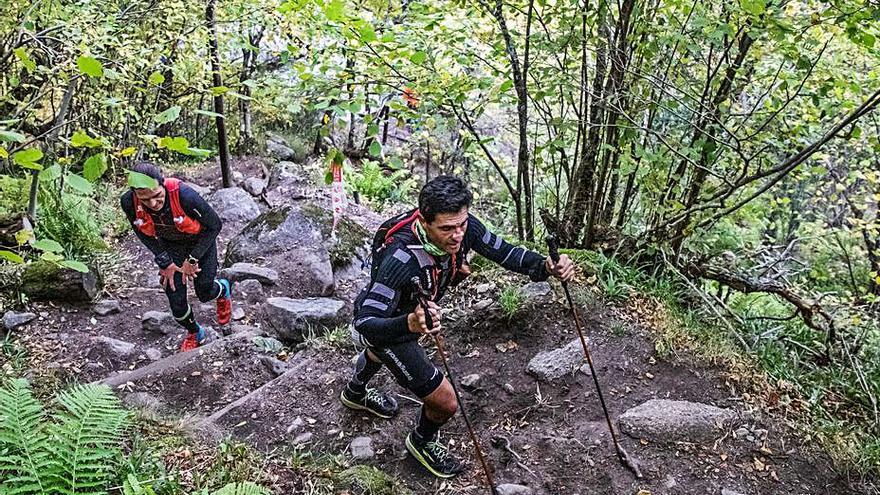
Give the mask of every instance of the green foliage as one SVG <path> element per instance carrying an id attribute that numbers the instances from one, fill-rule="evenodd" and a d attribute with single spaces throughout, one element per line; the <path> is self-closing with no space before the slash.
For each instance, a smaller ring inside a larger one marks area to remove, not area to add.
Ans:
<path id="1" fill-rule="evenodd" d="M 350 176 L 349 183 L 362 196 L 378 206 L 388 203 L 400 203 L 406 201 L 416 184 L 412 178 L 407 178 L 407 172 L 402 170 L 388 171 L 382 168 L 379 163 L 371 160 L 364 160 L 360 169 L 353 172 Z"/>
<path id="2" fill-rule="evenodd" d="M 339 473 L 338 477 L 345 487 L 357 493 L 365 495 L 402 495 L 410 492 L 397 480 L 386 473 L 372 466 L 360 465 L 355 465 Z"/>
<path id="3" fill-rule="evenodd" d="M 79 194 L 69 193 L 62 193 L 60 197 L 44 189 L 40 196 L 41 200 L 38 212 L 40 220 L 37 224 L 35 231 L 38 238 L 52 240 L 63 246 L 65 257 L 79 259 L 88 259 L 97 252 L 105 250 L 106 246 L 101 234 L 100 211 L 105 211 L 93 199 Z"/>
<path id="4" fill-rule="evenodd" d="M 519 286 L 508 285 L 503 288 L 498 301 L 503 313 L 507 318 L 511 318 L 515 316 L 523 306 L 524 298 L 522 291 Z"/>
<path id="5" fill-rule="evenodd" d="M 34 397 L 26 381 L 17 379 L 0 389 L 0 452 L 6 452 L 0 459 L 0 471 L 4 480 L 5 493 L 26 494 L 81 494 L 102 493 L 107 490 L 113 463 L 120 454 L 120 435 L 127 421 L 127 415 L 112 392 L 106 386 L 88 385 L 76 385 L 59 395 L 52 414 L 48 416 L 43 406 Z"/>

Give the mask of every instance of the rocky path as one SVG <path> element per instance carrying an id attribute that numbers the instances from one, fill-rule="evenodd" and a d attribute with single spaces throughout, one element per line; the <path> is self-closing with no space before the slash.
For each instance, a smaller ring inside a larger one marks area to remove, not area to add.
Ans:
<path id="1" fill-rule="evenodd" d="M 226 274 L 236 280 L 234 322 L 225 328 L 215 326 L 216 340 L 194 352 L 176 353 L 182 333 L 170 318 L 148 255 L 130 236 L 120 244 L 126 258 L 97 303 L 77 306 L 33 302 L 30 315 L 9 312 L 3 319 L 61 377 L 106 383 L 130 404 L 199 417 L 202 431 L 215 439 L 228 434 L 266 450 L 304 449 L 316 452 L 343 453 L 355 462 L 371 464 L 400 477 L 414 493 L 488 493 L 459 417 L 443 432 L 457 453 L 471 460 L 468 474 L 444 483 L 427 476 L 406 453 L 402 441 L 418 413 L 418 402 L 381 372 L 377 383 L 399 394 L 400 416 L 388 422 L 346 410 L 336 399 L 349 374 L 354 350 L 344 336 L 353 296 L 366 280 L 359 268 L 369 234 L 383 218 L 355 206 L 335 239 L 329 233 L 328 198 L 314 187 L 318 172 L 285 160 L 284 143 L 270 144 L 277 161 L 267 170 L 257 158 L 237 162 L 239 187 L 219 191 L 208 169 L 185 178 L 201 186 L 226 222 L 219 246 L 224 247 Z M 504 493 L 569 494 L 744 494 L 859 494 L 831 468 L 827 457 L 800 442 L 794 433 L 763 415 L 751 413 L 720 370 L 687 366 L 658 356 L 648 330 L 626 317 L 626 308 L 607 307 L 596 300 L 582 308 L 604 390 L 628 452 L 642 461 L 645 478 L 637 481 L 617 462 L 589 376 L 584 373 L 582 355 L 557 287 L 546 284 L 524 286 L 525 304 L 513 318 L 505 317 L 497 305 L 501 284 L 494 271 L 477 273 L 444 303 L 450 361 L 464 390 L 464 400 Z M 213 307 L 199 308 L 203 323 L 210 323 Z M 525 280 L 504 276 L 511 283 L 525 285 Z M 318 338 L 330 329 L 332 338 Z"/>

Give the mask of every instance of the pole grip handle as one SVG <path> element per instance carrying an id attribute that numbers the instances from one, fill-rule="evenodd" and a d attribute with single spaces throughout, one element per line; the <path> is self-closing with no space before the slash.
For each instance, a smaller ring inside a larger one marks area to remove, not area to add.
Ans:
<path id="1" fill-rule="evenodd" d="M 434 327 L 433 319 L 429 310 L 427 303 L 428 297 L 425 290 L 423 288 L 420 280 L 418 276 L 414 276 L 411 280 L 417 291 L 419 304 L 423 309 L 426 327 L 430 330 Z"/>
<path id="2" fill-rule="evenodd" d="M 558 263 L 560 259 L 560 255 L 558 249 L 558 242 L 555 236 L 550 235 L 545 238 L 546 243 L 548 247 L 550 257 L 554 263 Z"/>

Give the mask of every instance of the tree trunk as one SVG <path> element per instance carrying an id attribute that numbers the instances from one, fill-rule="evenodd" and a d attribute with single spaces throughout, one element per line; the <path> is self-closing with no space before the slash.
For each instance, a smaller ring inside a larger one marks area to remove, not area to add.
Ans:
<path id="1" fill-rule="evenodd" d="M 574 182 L 571 186 L 562 224 L 561 240 L 564 244 L 575 245 L 579 243 L 587 213 L 592 211 L 595 199 L 594 186 L 594 178 L 596 173 L 601 127 L 600 123 L 603 119 L 602 103 L 607 59 L 607 44 L 600 34 L 596 57 L 596 65 L 592 88 L 592 95 L 587 95 L 585 109 L 589 107 L 589 119 L 584 125 L 587 130 L 581 149 L 579 164 L 573 178 Z M 607 8 L 605 0 L 599 0 L 598 27 L 601 35 L 606 29 L 606 12 Z"/>
<path id="2" fill-rule="evenodd" d="M 230 165 L 229 162 L 229 150 L 225 122 L 224 101 L 222 93 L 213 97 L 214 105 L 214 112 L 220 115 L 215 118 L 218 135 L 219 157 L 221 169 L 223 187 L 227 188 L 232 186 Z M 209 39 L 209 48 L 213 83 L 214 87 L 218 87 L 222 86 L 218 48 L 217 33 L 215 18 L 215 12 L 216 0 L 209 0 L 207 5 L 206 14 L 206 18 L 210 32 Z"/>

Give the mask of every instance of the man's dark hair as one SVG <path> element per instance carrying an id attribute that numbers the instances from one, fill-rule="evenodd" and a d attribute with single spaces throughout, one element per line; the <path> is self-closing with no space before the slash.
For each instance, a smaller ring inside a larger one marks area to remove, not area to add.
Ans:
<path id="1" fill-rule="evenodd" d="M 464 181 L 457 177 L 449 175 L 441 175 L 429 181 L 422 189 L 419 196 L 419 209 L 422 216 L 427 222 L 433 222 L 437 214 L 446 213 L 457 213 L 463 208 L 471 206 L 473 195 Z"/>
<path id="2" fill-rule="evenodd" d="M 156 180 L 160 186 L 164 184 L 164 177 L 159 167 L 151 162 L 144 160 L 135 162 L 131 169 L 131 171 L 139 173 L 150 177 Z"/>

